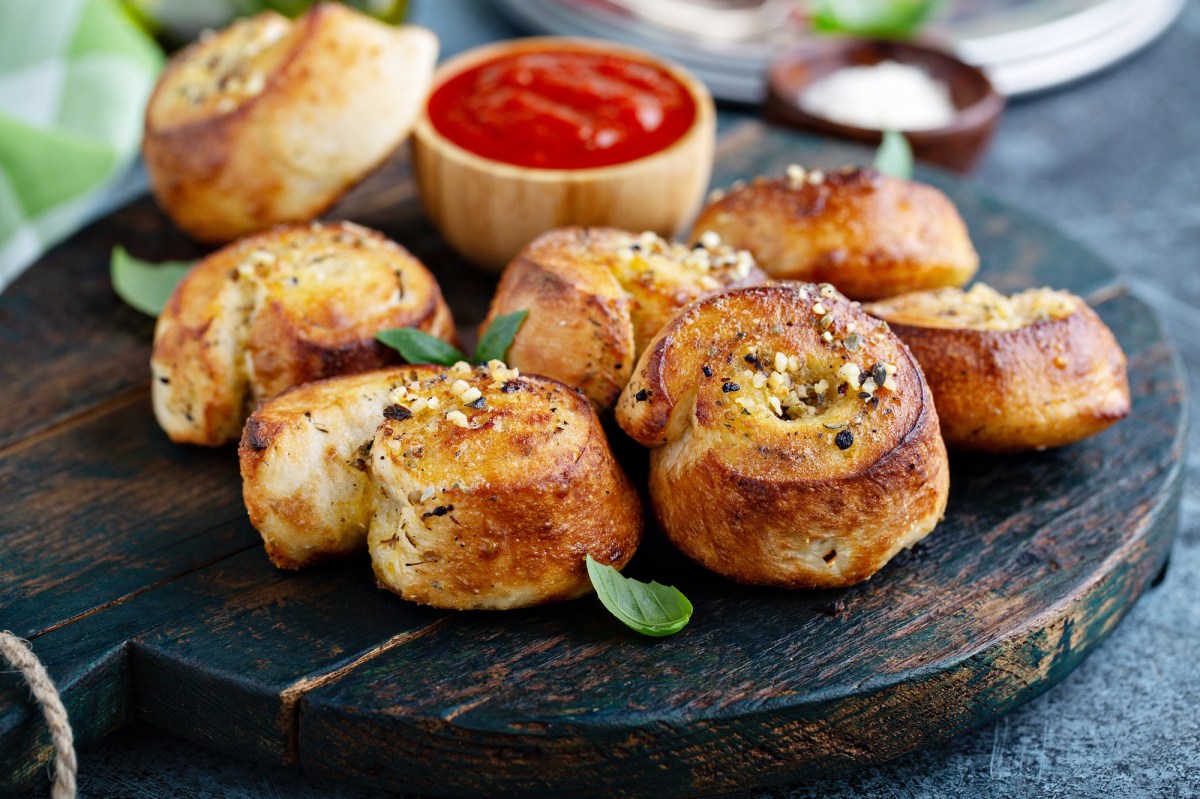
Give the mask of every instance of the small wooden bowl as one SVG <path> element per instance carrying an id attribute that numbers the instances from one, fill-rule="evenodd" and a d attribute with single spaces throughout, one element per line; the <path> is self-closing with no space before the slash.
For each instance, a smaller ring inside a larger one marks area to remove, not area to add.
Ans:
<path id="1" fill-rule="evenodd" d="M 695 103 L 696 113 L 692 126 L 677 141 L 650 155 L 616 165 L 581 169 L 539 169 L 508 164 L 477 155 L 449 141 L 437 131 L 425 111 L 417 123 L 413 136 L 414 170 L 425 211 L 449 243 L 464 256 L 488 270 L 499 271 L 530 241 L 549 229 L 569 225 L 608 226 L 638 231 L 651 230 L 665 237 L 675 236 L 697 212 L 710 180 L 715 142 L 715 109 L 708 88 L 685 69 L 644 52 L 607 42 L 561 37 L 535 37 L 489 45 L 469 51 L 443 64 L 436 72 L 431 93 L 451 77 L 482 62 L 513 53 L 544 50 L 602 52 L 655 65 L 667 71 L 686 88 Z"/>
<path id="2" fill-rule="evenodd" d="M 806 87 L 816 80 L 844 67 L 873 65 L 888 60 L 917 66 L 948 85 L 957 113 L 952 123 L 942 128 L 904 132 L 918 159 L 965 173 L 973 169 L 983 154 L 1004 108 L 1005 101 L 982 71 L 939 49 L 910 43 L 849 39 L 823 39 L 780 57 L 769 67 L 766 112 L 769 119 L 802 128 L 863 142 L 879 144 L 882 131 L 848 125 L 810 114 L 801 107 L 799 99 Z"/>

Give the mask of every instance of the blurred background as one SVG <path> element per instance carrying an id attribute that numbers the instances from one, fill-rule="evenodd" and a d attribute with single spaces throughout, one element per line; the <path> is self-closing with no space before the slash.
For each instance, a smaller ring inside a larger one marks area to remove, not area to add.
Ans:
<path id="1" fill-rule="evenodd" d="M 703 79 L 728 111 L 755 114 L 762 102 L 774 121 L 871 143 L 872 135 L 812 118 L 800 92 L 769 98 L 769 67 L 779 59 L 812 47 L 857 39 L 912 42 L 982 69 L 999 95 L 1010 100 L 1055 91 L 1068 91 L 1075 82 L 1116 66 L 1164 34 L 1183 12 L 1188 0 L 347 0 L 350 4 L 390 23 L 412 22 L 433 28 L 441 40 L 443 59 L 486 41 L 528 34 L 562 34 L 604 38 L 639 46 L 682 63 Z M 0 5 L 0 290 L 47 248 L 86 222 L 145 191 L 145 177 L 135 166 L 141 131 L 141 110 L 167 54 L 236 17 L 269 9 L 296 16 L 312 5 L 313 0 L 4 0 Z M 996 121 L 992 119 L 971 122 L 975 129 L 950 136 L 910 136 L 920 159 L 964 172 L 976 167 L 985 155 Z M 936 75 L 945 86 L 962 112 L 969 99 L 950 74 Z M 891 93 L 895 104 L 907 104 L 887 81 L 877 81 L 875 96 Z M 885 52 L 867 60 L 894 60 Z"/>

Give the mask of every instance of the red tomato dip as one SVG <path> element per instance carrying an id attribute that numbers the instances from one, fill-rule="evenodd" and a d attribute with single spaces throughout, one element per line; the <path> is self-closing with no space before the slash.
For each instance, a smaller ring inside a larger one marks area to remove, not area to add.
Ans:
<path id="1" fill-rule="evenodd" d="M 623 163 L 663 150 L 681 137 L 692 126 L 696 113 L 695 104 L 686 88 L 666 70 L 653 64 L 611 54 L 569 50 L 545 50 L 504 55 L 468 69 L 444 82 L 431 96 L 427 107 L 431 122 L 440 134 L 464 149 L 490 159 L 521 166 L 548 169 L 582 169 Z"/>

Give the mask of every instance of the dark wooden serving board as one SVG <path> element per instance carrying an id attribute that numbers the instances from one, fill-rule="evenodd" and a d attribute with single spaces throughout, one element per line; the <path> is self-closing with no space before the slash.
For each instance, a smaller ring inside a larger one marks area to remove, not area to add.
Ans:
<path id="1" fill-rule="evenodd" d="M 719 792 L 829 774 L 934 744 L 1019 706 L 1059 681 L 1102 641 L 1164 565 L 1177 522 L 1184 416 L 1180 370 L 1150 310 L 1128 293 L 1099 259 L 1040 223 L 939 174 L 926 174 L 957 201 L 984 260 L 982 278 L 1006 290 L 1049 283 L 1090 298 L 1128 353 L 1134 415 L 1097 438 L 1059 451 L 1007 457 L 952 456 L 952 492 L 947 518 L 932 536 L 863 585 L 845 591 L 789 592 L 737 586 L 694 567 L 652 531 L 630 570 L 680 586 L 696 604 L 692 624 L 674 638 L 647 640 L 623 628 L 591 598 L 527 611 L 448 613 L 417 607 L 375 588 L 366 556 L 292 575 L 272 569 L 242 508 L 235 452 L 173 446 L 156 426 L 150 410 L 147 366 L 153 321 L 122 305 L 108 285 L 108 253 L 118 243 L 149 259 L 189 257 L 197 252 L 145 198 L 99 222 L 48 254 L 0 297 L 0 627 L 28 638 L 60 687 L 78 739 L 85 744 L 136 718 L 241 758 L 296 765 L 310 773 L 420 794 L 673 795 Z M 337 211 L 387 232 L 431 265 L 466 332 L 481 319 L 494 282 L 459 263 L 423 219 L 402 161 L 357 190 Z M 791 161 L 830 168 L 868 155 L 746 122 L 723 132 L 714 184 L 781 169 Z M 43 779 L 51 748 L 43 721 L 15 674 L 0 674 L 0 794 L 21 790 Z M 644 453 L 616 441 L 633 474 L 644 468 Z"/>

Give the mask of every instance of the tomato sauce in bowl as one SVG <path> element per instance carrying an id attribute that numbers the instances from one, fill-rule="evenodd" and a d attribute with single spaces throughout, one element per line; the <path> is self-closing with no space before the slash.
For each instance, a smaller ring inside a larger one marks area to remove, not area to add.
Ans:
<path id="1" fill-rule="evenodd" d="M 685 135 L 697 117 L 696 103 L 685 86 L 661 66 L 611 53 L 552 49 L 509 53 L 477 65 L 449 78 L 433 92 L 428 102 L 428 116 L 435 129 L 453 144 L 484 158 L 524 167 L 554 170 L 596 168 L 630 162 L 665 149 Z"/>

